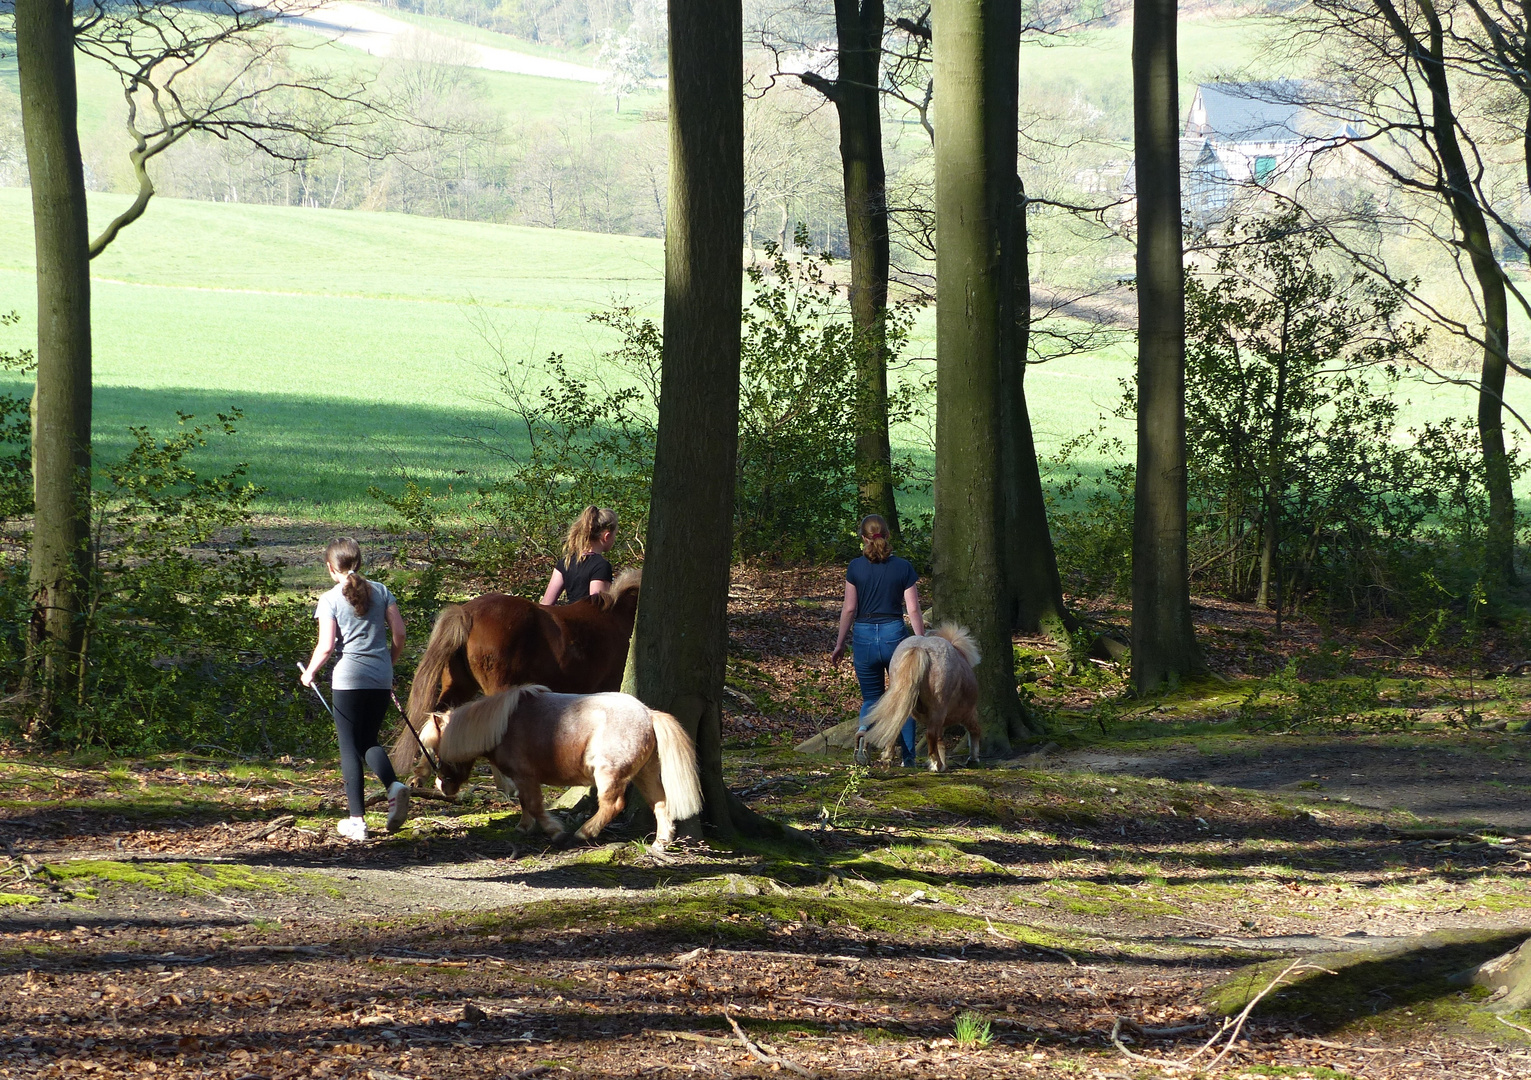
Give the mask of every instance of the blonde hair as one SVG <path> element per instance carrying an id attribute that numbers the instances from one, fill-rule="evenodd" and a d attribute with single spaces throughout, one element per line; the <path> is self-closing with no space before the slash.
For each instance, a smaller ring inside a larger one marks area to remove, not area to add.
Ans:
<path id="1" fill-rule="evenodd" d="M 598 544 L 602 535 L 617 528 L 618 518 L 614 510 L 592 506 L 587 507 L 571 525 L 564 541 L 563 548 L 567 567 L 571 568 L 582 562 L 585 554 Z"/>
<path id="2" fill-rule="evenodd" d="M 869 514 L 860 521 L 859 532 L 864 556 L 873 563 L 884 563 L 891 554 L 891 544 L 888 525 L 885 519 L 879 515 Z"/>
<path id="3" fill-rule="evenodd" d="M 358 573 L 361 562 L 361 550 L 356 540 L 349 537 L 342 537 L 330 542 L 325 551 L 324 558 L 326 565 L 347 576 L 341 585 L 342 594 L 351 605 L 357 616 L 365 616 L 370 609 L 372 598 L 370 583 Z"/>

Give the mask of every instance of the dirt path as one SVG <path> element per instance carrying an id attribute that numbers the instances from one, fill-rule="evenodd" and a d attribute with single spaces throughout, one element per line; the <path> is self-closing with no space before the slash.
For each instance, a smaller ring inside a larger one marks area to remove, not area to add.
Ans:
<path id="1" fill-rule="evenodd" d="M 1431 822 L 1496 825 L 1508 829 L 1531 830 L 1531 736 L 1478 743 L 1430 745 L 1417 739 L 1405 745 L 1387 738 L 1248 739 L 1221 749 L 1086 750 L 1066 754 L 1057 759 L 1064 768 L 1213 784 L 1319 802 L 1344 802 L 1381 809 L 1402 809 Z"/>

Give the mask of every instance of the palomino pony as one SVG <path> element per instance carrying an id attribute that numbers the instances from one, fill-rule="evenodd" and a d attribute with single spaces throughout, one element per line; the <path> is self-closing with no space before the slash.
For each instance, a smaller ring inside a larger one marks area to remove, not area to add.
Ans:
<path id="1" fill-rule="evenodd" d="M 890 747 L 909 716 L 923 722 L 929 751 L 929 766 L 932 771 L 944 771 L 947 765 L 941 739 L 948 724 L 962 724 L 969 734 L 969 765 L 979 761 L 980 730 L 976 717 L 978 688 L 973 668 L 981 661 L 979 652 L 968 630 L 953 623 L 943 623 L 927 635 L 907 637 L 897 646 L 889 662 L 889 688 L 868 715 L 867 742 L 880 747 Z"/>
<path id="2" fill-rule="evenodd" d="M 435 752 L 440 764 L 439 785 L 443 793 L 452 797 L 470 774 L 474 762 L 482 755 L 517 787 L 524 816 L 518 828 L 528 832 L 537 824 L 559 844 L 594 838 L 623 808 L 629 780 L 653 809 L 657 824 L 655 848 L 661 851 L 674 838 L 675 822 L 698 814 L 703 806 L 693 741 L 672 715 L 652 710 L 635 698 L 618 692 L 583 695 L 552 693 L 542 686 L 519 686 L 474 701 L 447 712 L 429 713 L 420 739 Z M 593 785 L 598 793 L 598 810 L 577 832 L 570 834 L 543 806 L 542 785 Z"/>
<path id="3" fill-rule="evenodd" d="M 454 708 L 482 695 L 496 694 L 518 685 L 537 684 L 570 694 L 619 690 L 635 617 L 642 571 L 629 569 L 618 576 L 612 588 L 587 599 L 559 607 L 545 607 L 522 598 L 493 592 L 441 610 L 412 683 L 408 708 L 410 724 L 420 732 L 430 713 Z M 394 769 L 400 776 L 413 772 L 420 749 L 407 725 L 400 733 L 391 753 Z"/>

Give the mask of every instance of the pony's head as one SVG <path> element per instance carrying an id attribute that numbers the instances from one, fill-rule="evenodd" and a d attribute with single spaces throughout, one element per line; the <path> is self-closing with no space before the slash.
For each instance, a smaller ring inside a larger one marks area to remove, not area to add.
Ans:
<path id="1" fill-rule="evenodd" d="M 524 685 L 480 698 L 447 712 L 431 713 L 421 735 L 421 741 L 434 750 L 439 764 L 437 787 L 446 795 L 453 797 L 471 774 L 473 765 L 478 758 L 493 753 L 503 740 L 510 720 L 519 705 L 528 698 L 546 692 L 547 687 L 539 685 Z"/>

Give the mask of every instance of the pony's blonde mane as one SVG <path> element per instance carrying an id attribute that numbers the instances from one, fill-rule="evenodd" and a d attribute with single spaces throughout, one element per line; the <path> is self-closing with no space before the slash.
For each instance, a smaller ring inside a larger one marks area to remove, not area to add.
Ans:
<path id="1" fill-rule="evenodd" d="M 981 662 L 981 654 L 970 632 L 964 627 L 952 622 L 943 622 L 932 631 L 933 635 L 944 639 L 960 652 L 970 665 L 975 667 Z"/>
<path id="2" fill-rule="evenodd" d="M 625 593 L 641 586 L 642 572 L 641 568 L 633 568 L 624 571 L 618 575 L 611 589 L 606 590 L 592 596 L 600 610 L 608 610 L 615 606 Z"/>
<path id="3" fill-rule="evenodd" d="M 438 722 L 440 735 L 437 747 L 437 756 L 442 762 L 458 763 L 469 762 L 494 750 L 502 741 L 511 716 L 526 698 L 547 692 L 548 687 L 540 685 L 523 685 L 472 701 L 453 710 Z"/>

